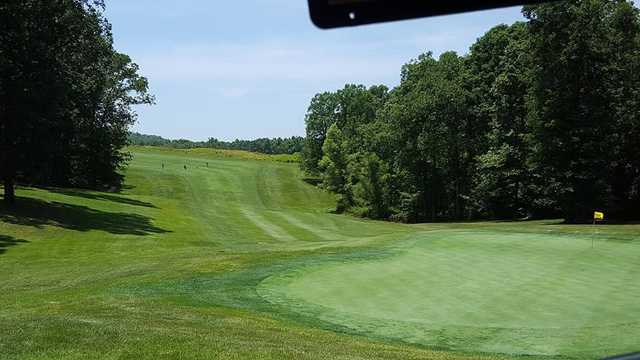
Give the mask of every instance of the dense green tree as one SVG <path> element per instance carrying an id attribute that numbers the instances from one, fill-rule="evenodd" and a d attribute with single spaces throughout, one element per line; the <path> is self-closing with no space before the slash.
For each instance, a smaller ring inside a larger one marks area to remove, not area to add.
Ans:
<path id="1" fill-rule="evenodd" d="M 616 130 L 610 134 L 613 146 L 607 150 L 613 153 L 614 160 L 611 164 L 611 178 L 609 182 L 611 187 L 610 197 L 606 204 L 606 208 L 612 216 L 627 219 L 640 219 L 640 152 L 640 77 L 640 11 L 628 2 L 621 2 L 616 6 L 608 20 L 608 24 L 611 28 L 609 39 L 610 46 L 616 50 L 611 53 L 611 62 L 607 70 L 609 75 L 607 84 L 608 94 L 613 104 L 613 112 L 610 120 L 615 122 Z"/>
<path id="2" fill-rule="evenodd" d="M 476 138 L 478 124 L 471 123 L 472 119 L 469 103 L 471 99 L 467 79 L 467 71 L 464 60 L 453 52 L 442 54 L 438 60 L 426 53 L 403 67 L 401 83 L 394 93 L 385 114 L 394 124 L 393 128 L 396 133 L 396 140 L 400 145 L 397 156 L 398 165 L 406 170 L 405 183 L 402 187 L 405 192 L 414 193 L 417 198 L 417 219 L 465 218 L 465 199 L 470 189 L 471 166 L 478 151 L 475 147 L 479 143 Z"/>
<path id="3" fill-rule="evenodd" d="M 323 153 L 322 149 L 326 138 L 329 127 L 336 122 L 336 117 L 339 101 L 335 93 L 325 92 L 314 96 L 309 107 L 305 118 L 306 130 L 306 137 L 302 160 L 302 167 L 308 172 L 312 174 L 317 174 L 319 170 L 318 163 L 322 159 Z"/>
<path id="4" fill-rule="evenodd" d="M 78 17 L 70 16 L 77 8 L 58 2 L 26 1 L 9 1 L 0 3 L 0 170 L 4 185 L 4 201 L 11 203 L 15 200 L 14 189 L 16 177 L 26 170 L 33 170 L 34 163 L 44 163 L 47 154 L 41 149 L 55 145 L 48 131 L 56 125 L 52 119 L 64 110 L 58 104 L 68 101 L 67 96 L 68 87 L 63 78 L 64 68 L 60 60 L 60 54 L 68 42 L 73 44 Z M 46 143 L 36 145 L 36 140 Z"/>
<path id="5" fill-rule="evenodd" d="M 352 204 L 352 199 L 350 190 L 348 184 L 348 179 L 347 166 L 348 162 L 346 149 L 343 134 L 339 127 L 334 123 L 329 128 L 327 132 L 325 141 L 322 148 L 323 156 L 317 165 L 322 171 L 322 185 L 328 190 L 336 193 L 340 195 L 338 203 L 337 210 L 341 212 Z"/>
<path id="6" fill-rule="evenodd" d="M 40 1 L 26 0 L 3 2 L 0 6 L 0 127 L 0 171 L 4 182 L 5 200 L 10 203 L 14 200 L 13 188 L 16 180 L 33 184 L 91 186 L 118 185 L 120 179 L 117 173 L 127 157 L 121 150 L 126 140 L 127 131 L 135 116 L 129 105 L 149 102 L 146 80 L 137 74 L 137 67 L 124 55 L 116 53 L 113 48 L 110 25 L 103 16 L 102 1 L 74 0 Z"/>
<path id="7" fill-rule="evenodd" d="M 325 92 L 317 95 L 312 99 L 305 119 L 306 125 L 306 139 L 304 149 L 302 153 L 302 167 L 308 172 L 313 174 L 318 172 L 318 163 L 322 157 L 322 149 L 329 127 L 335 122 L 348 141 L 347 147 L 354 153 L 361 143 L 357 139 L 361 132 L 359 128 L 376 120 L 376 113 L 386 100 L 388 88 L 381 85 L 368 88 L 362 85 L 347 84 L 345 87 L 335 92 Z"/>
<path id="8" fill-rule="evenodd" d="M 377 111 L 386 98 L 387 90 L 386 86 L 374 86 L 368 89 L 363 85 L 359 85 L 348 84 L 344 88 L 337 91 L 336 96 L 338 100 L 337 106 L 334 112 L 337 125 L 348 139 L 357 138 L 360 126 L 370 123 L 375 120 Z"/>
<path id="9" fill-rule="evenodd" d="M 529 21 L 529 36 L 532 43 L 531 52 L 535 65 L 533 80 L 531 110 L 529 114 L 535 141 L 533 164 L 537 172 L 554 184 L 554 197 L 558 199 L 566 220 L 572 222 L 589 220 L 594 210 L 604 208 L 611 197 L 612 164 L 619 160 L 615 151 L 620 141 L 616 135 L 619 119 L 614 118 L 616 111 L 616 99 L 610 94 L 621 86 L 621 78 L 614 82 L 610 81 L 615 72 L 611 71 L 620 52 L 628 51 L 619 40 L 615 41 L 613 24 L 621 7 L 629 8 L 625 2 L 614 0 L 575 0 L 524 8 L 524 13 Z"/>
<path id="10" fill-rule="evenodd" d="M 353 200 L 353 206 L 357 208 L 360 215 L 375 218 L 385 218 L 389 216 L 389 209 L 392 201 L 391 196 L 392 192 L 390 188 L 391 176 L 388 164 L 383 161 L 374 153 L 357 153 L 349 156 L 347 168 L 348 180 L 350 188 L 349 190 Z"/>
<path id="11" fill-rule="evenodd" d="M 486 152 L 478 156 L 477 170 L 474 175 L 474 187 L 471 198 L 475 204 L 475 210 L 484 216 L 502 218 L 529 216 L 527 206 L 530 202 L 527 197 L 531 179 L 526 163 L 527 159 L 529 130 L 526 123 L 527 110 L 526 101 L 530 82 L 529 71 L 531 62 L 528 51 L 527 29 L 525 23 L 516 23 L 510 26 L 500 25 L 490 30 L 473 45 L 467 59 L 476 96 L 475 104 L 476 114 L 480 122 L 489 124 L 486 134 Z"/>
<path id="12" fill-rule="evenodd" d="M 99 99 L 98 106 L 87 118 L 76 127 L 78 142 L 86 145 L 77 148 L 76 152 L 78 161 L 74 165 L 75 185 L 88 186 L 92 187 L 113 185 L 121 183 L 121 176 L 116 170 L 120 170 L 129 158 L 129 154 L 122 150 L 128 143 L 129 127 L 135 123 L 136 115 L 132 108 L 133 105 L 152 104 L 154 100 L 148 91 L 148 80 L 138 74 L 139 67 L 125 54 L 113 52 L 108 69 L 105 86 Z"/>

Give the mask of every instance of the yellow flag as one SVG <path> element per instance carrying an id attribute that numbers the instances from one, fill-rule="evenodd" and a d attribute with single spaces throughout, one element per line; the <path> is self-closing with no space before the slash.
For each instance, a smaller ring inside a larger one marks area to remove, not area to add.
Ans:
<path id="1" fill-rule="evenodd" d="M 595 211 L 594 214 L 594 220 L 598 220 L 600 221 L 604 220 L 604 213 L 602 212 Z"/>

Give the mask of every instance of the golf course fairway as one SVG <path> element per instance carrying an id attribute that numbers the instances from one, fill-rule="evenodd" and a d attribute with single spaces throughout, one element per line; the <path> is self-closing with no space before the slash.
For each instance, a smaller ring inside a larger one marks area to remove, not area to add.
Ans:
<path id="1" fill-rule="evenodd" d="M 448 223 L 411 225 L 368 220 L 332 213 L 336 199 L 304 177 L 292 157 L 206 149 L 180 150 L 132 147 L 133 160 L 124 173 L 126 181 L 122 192 L 102 192 L 73 189 L 18 187 L 16 208 L 0 207 L 0 359 L 496 359 L 510 359 L 524 355 L 536 359 L 591 359 L 640 349 L 640 225 L 565 226 L 558 221 Z"/>

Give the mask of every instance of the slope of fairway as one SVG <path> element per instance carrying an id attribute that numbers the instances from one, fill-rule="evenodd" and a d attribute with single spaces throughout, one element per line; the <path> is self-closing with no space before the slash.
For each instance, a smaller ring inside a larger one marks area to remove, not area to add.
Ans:
<path id="1" fill-rule="evenodd" d="M 562 354 L 582 359 L 631 350 L 638 335 L 638 262 L 639 226 L 600 226 L 597 235 L 591 227 L 560 226 L 552 222 L 408 225 L 363 220 L 331 213 L 336 199 L 304 181 L 297 165 L 287 159 L 236 152 L 134 148 L 134 158 L 126 173 L 126 187 L 119 193 L 61 189 L 19 188 L 17 208 L 0 208 L 0 359 L 9 359 L 419 359 L 502 359 L 514 354 Z M 591 250 L 591 236 L 598 240 Z"/>
<path id="2" fill-rule="evenodd" d="M 274 303 L 291 304 L 298 312 L 314 316 L 374 335 L 458 349 L 529 354 L 564 355 L 579 355 L 591 352 L 612 353 L 637 349 L 637 340 L 640 336 L 640 281 L 640 242 L 598 241 L 594 249 L 589 235 L 507 234 L 495 231 L 470 231 L 448 230 L 419 234 L 393 249 L 393 255 L 384 258 L 343 263 L 331 263 L 297 270 L 270 278 L 261 285 L 260 292 Z"/>

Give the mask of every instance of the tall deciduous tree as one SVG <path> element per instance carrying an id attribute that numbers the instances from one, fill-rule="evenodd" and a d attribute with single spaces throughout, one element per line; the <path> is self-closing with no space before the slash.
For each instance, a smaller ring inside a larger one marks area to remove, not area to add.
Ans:
<path id="1" fill-rule="evenodd" d="M 566 219 L 571 222 L 589 220 L 593 210 L 603 208 L 611 196 L 611 185 L 612 171 L 619 155 L 615 153 L 619 141 L 615 135 L 617 131 L 616 100 L 612 93 L 624 86 L 621 79 L 611 82 L 618 54 L 628 52 L 620 41 L 616 41 L 612 25 L 618 15 L 620 7 L 629 7 L 625 2 L 616 0 L 573 0 L 524 8 L 524 13 L 529 21 L 529 35 L 532 43 L 531 52 L 534 64 L 531 110 L 529 115 L 535 142 L 533 161 L 536 171 L 549 179 Z"/>
<path id="2" fill-rule="evenodd" d="M 467 69 L 463 60 L 453 52 L 443 53 L 438 60 L 426 53 L 403 67 L 401 84 L 394 92 L 386 114 L 394 124 L 397 140 L 400 145 L 398 152 L 398 165 L 407 171 L 405 190 L 416 193 L 418 208 L 418 219 L 435 220 L 442 218 L 461 218 L 465 216 L 465 199 L 470 190 L 471 167 L 478 152 L 477 129 L 483 127 L 481 123 L 474 122 L 470 110 L 470 96 Z"/>
<path id="3" fill-rule="evenodd" d="M 531 62 L 528 49 L 527 29 L 525 23 L 516 23 L 510 26 L 500 25 L 490 30 L 473 45 L 467 60 L 469 65 L 476 98 L 475 102 L 476 115 L 481 123 L 488 123 L 486 134 L 486 152 L 478 156 L 477 170 L 474 175 L 474 188 L 472 196 L 477 211 L 484 216 L 500 218 L 512 218 L 526 216 L 531 209 L 527 209 L 530 202 L 527 196 L 530 185 L 531 177 L 526 165 L 528 150 L 527 138 L 530 132 L 526 122 L 527 111 L 526 106 L 527 93 L 530 86 L 530 74 Z"/>
<path id="4" fill-rule="evenodd" d="M 361 210 L 360 215 L 367 216 L 373 218 L 385 218 L 389 216 L 389 209 L 392 202 L 391 196 L 393 191 L 390 189 L 391 175 L 387 163 L 383 161 L 374 153 L 357 153 L 349 156 L 347 170 L 349 180 L 350 192 L 352 194 L 354 206 Z"/>
<path id="5" fill-rule="evenodd" d="M 339 100 L 335 93 L 325 92 L 314 96 L 308 109 L 305 120 L 306 126 L 306 137 L 305 146 L 302 154 L 303 156 L 302 167 L 308 172 L 312 174 L 317 174 L 319 170 L 318 163 L 322 159 L 323 153 L 322 148 L 326 138 L 329 127 L 336 122 Z"/>
<path id="6" fill-rule="evenodd" d="M 130 105 L 138 103 L 151 103 L 146 80 L 137 74 L 138 68 L 124 55 L 116 53 L 113 48 L 110 25 L 102 15 L 104 4 L 100 1 L 78 0 L 63 0 L 49 1 L 25 0 L 0 3 L 0 164 L 0 173 L 3 179 L 6 203 L 15 201 L 14 186 L 16 180 L 34 184 L 45 184 L 90 186 L 117 185 L 119 180 L 117 172 L 127 158 L 121 150 L 126 141 L 127 130 L 135 117 Z"/>
<path id="7" fill-rule="evenodd" d="M 347 156 L 343 134 L 339 127 L 334 123 L 329 128 L 322 148 L 323 156 L 318 165 L 322 172 L 322 183 L 325 188 L 340 195 L 337 211 L 342 211 L 351 204 L 351 195 L 347 180 Z"/>

